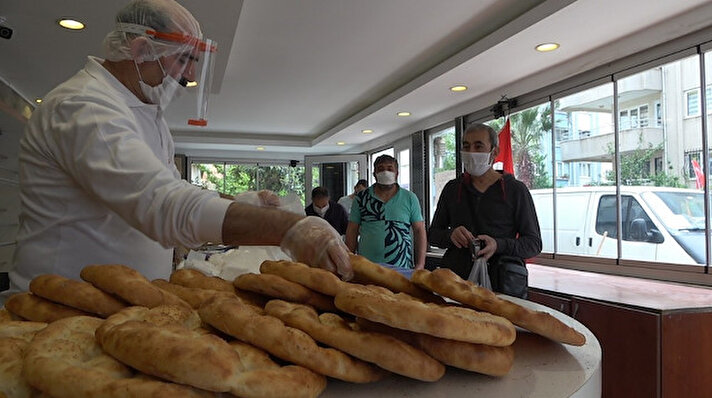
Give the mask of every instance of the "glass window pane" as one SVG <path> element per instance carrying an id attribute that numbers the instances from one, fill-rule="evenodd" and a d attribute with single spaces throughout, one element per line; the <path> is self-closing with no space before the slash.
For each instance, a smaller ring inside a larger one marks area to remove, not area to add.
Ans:
<path id="1" fill-rule="evenodd" d="M 648 104 L 661 104 L 660 124 L 640 124 L 637 130 L 621 131 L 619 140 L 621 156 L 621 224 L 622 231 L 621 258 L 640 261 L 691 264 L 696 264 L 693 246 L 704 246 L 704 231 L 681 230 L 671 220 L 682 216 L 674 208 L 679 206 L 664 202 L 657 194 L 665 192 L 676 192 L 683 198 L 694 198 L 694 164 L 700 164 L 702 142 L 700 108 L 699 57 L 693 56 L 646 70 L 618 81 L 619 106 L 639 110 L 640 121 L 647 112 Z M 666 112 L 679 108 L 675 101 L 684 97 L 686 104 L 686 112 Z M 697 203 L 692 199 L 686 203 Z M 703 203 L 700 196 L 699 205 Z"/>
<path id="2" fill-rule="evenodd" d="M 404 149 L 399 152 L 399 158 L 398 156 L 399 164 L 399 182 L 401 187 L 408 190 L 410 189 L 410 149 Z"/>
<path id="3" fill-rule="evenodd" d="M 617 258 L 617 248 L 616 233 L 611 230 L 611 221 L 615 227 L 615 207 L 613 207 L 613 221 L 610 220 L 610 212 L 601 215 L 607 219 L 597 220 L 602 208 L 610 210 L 610 202 L 598 203 L 602 193 L 614 192 L 615 176 L 613 172 L 614 148 L 614 135 L 613 84 L 609 83 L 567 96 L 555 101 L 555 111 L 557 115 L 557 126 L 565 124 L 572 133 L 568 140 L 555 140 L 555 150 L 557 161 L 562 162 L 565 174 L 556 175 L 556 241 L 558 253 L 613 258 Z M 638 117 L 638 107 L 626 106 L 621 105 L 621 109 L 627 109 L 618 113 L 621 125 L 625 124 L 630 128 L 631 115 Z M 539 218 L 543 236 L 547 232 L 553 230 L 553 218 Z M 542 213 L 537 204 L 537 213 Z"/>
<path id="4" fill-rule="evenodd" d="M 437 131 L 429 135 L 430 171 L 429 169 L 430 191 L 430 204 L 429 215 L 431 222 L 442 190 L 448 181 L 455 178 L 456 174 L 455 169 L 455 152 L 459 147 L 455 142 L 455 129 L 454 126 Z"/>

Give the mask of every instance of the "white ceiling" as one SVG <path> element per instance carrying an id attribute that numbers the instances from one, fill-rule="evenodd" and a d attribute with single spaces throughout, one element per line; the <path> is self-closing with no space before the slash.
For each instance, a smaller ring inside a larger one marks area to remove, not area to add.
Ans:
<path id="1" fill-rule="evenodd" d="M 504 95 L 512 98 L 638 51 L 712 25 L 712 0 L 647 1 L 643 0 L 205 0 L 181 0 L 201 23 L 206 36 L 217 41 L 219 48 L 213 92 L 210 99 L 209 124 L 206 128 L 187 127 L 182 114 L 184 103 L 178 102 L 167 111 L 178 152 L 196 156 L 225 156 L 241 158 L 299 159 L 305 154 L 353 153 L 367 150 L 478 109 L 488 108 Z M 101 55 L 101 40 L 111 27 L 114 14 L 124 2 L 105 0 L 25 0 L 0 3 L 0 17 L 15 31 L 11 40 L 0 40 L 0 77 L 28 100 L 41 97 L 84 65 L 86 54 Z M 88 27 L 82 32 L 65 31 L 54 22 L 65 15 L 84 21 Z M 546 54 L 534 52 L 534 45 L 551 40 L 562 44 L 559 50 Z M 469 90 L 454 94 L 447 89 L 456 84 L 468 85 Z M 395 117 L 399 110 L 413 113 L 407 118 Z M 361 134 L 366 128 L 375 130 L 373 134 Z M 265 151 L 255 152 L 255 146 L 265 146 Z"/>

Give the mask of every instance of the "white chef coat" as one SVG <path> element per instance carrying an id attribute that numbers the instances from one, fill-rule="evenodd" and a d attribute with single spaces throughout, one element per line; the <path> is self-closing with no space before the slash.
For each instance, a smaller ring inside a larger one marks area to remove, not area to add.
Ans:
<path id="1" fill-rule="evenodd" d="M 143 103 L 101 65 L 102 59 L 89 57 L 85 68 L 49 93 L 29 120 L 20 143 L 19 172 L 21 205 L 20 222 L 14 259 L 15 267 L 9 274 L 12 289 L 27 290 L 30 279 L 40 274 L 51 273 L 77 279 L 82 268 L 90 264 L 124 264 L 136 269 L 149 279 L 170 277 L 173 246 L 196 247 L 207 241 L 221 242 L 222 221 L 230 201 L 219 198 L 217 194 L 192 185 L 181 179 L 174 163 L 174 143 L 159 106 Z"/>

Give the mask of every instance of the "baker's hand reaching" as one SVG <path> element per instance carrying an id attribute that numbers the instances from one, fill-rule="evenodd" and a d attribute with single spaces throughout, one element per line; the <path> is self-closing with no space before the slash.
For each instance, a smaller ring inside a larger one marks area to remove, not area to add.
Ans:
<path id="1" fill-rule="evenodd" d="M 342 279 L 347 281 L 353 278 L 353 271 L 350 264 L 349 251 L 336 230 L 326 221 L 320 217 L 308 216 L 295 223 L 285 234 L 280 245 L 283 251 L 289 255 L 293 260 L 315 267 L 323 268 L 340 275 Z"/>

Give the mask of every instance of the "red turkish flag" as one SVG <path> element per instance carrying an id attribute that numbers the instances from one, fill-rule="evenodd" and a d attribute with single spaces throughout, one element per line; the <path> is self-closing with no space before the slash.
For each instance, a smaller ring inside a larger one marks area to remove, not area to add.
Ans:
<path id="1" fill-rule="evenodd" d="M 693 169 L 696 177 L 696 180 L 695 185 L 696 189 L 703 189 L 705 184 L 705 180 L 704 175 L 699 164 L 696 159 L 691 159 Z"/>
<path id="2" fill-rule="evenodd" d="M 503 165 L 503 171 L 510 174 L 514 174 L 513 157 L 511 141 L 511 132 L 510 121 L 511 120 L 507 119 L 503 127 L 499 133 L 499 155 L 495 158 L 494 163 L 501 162 Z"/>

